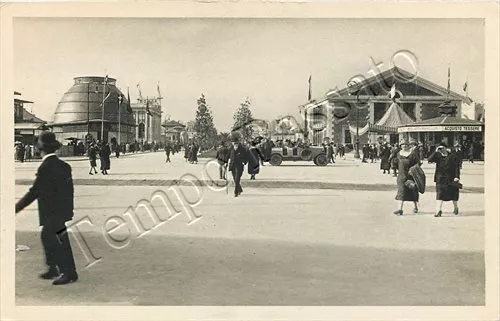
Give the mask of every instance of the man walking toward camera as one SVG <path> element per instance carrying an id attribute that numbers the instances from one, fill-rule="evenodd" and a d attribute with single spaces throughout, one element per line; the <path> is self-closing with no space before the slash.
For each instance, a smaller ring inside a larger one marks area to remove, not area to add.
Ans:
<path id="1" fill-rule="evenodd" d="M 228 170 L 231 171 L 235 185 L 234 196 L 237 197 L 243 192 L 241 185 L 241 178 L 244 168 L 247 163 L 253 171 L 258 165 L 258 160 L 256 160 L 246 147 L 241 144 L 239 135 L 237 133 L 233 133 L 231 140 L 233 146 L 230 150 L 230 154 L 228 166 Z"/>
<path id="2" fill-rule="evenodd" d="M 43 279 L 55 279 L 53 285 L 63 285 L 77 281 L 78 277 L 71 247 L 65 223 L 73 219 L 73 204 L 74 190 L 70 165 L 58 158 L 55 153 L 61 146 L 52 132 L 45 131 L 40 134 L 37 144 L 42 156 L 42 161 L 37 172 L 35 182 L 28 192 L 17 203 L 15 208 L 16 214 L 38 198 L 39 218 L 40 226 L 42 226 L 41 239 L 48 267 L 48 271 L 39 275 Z"/>

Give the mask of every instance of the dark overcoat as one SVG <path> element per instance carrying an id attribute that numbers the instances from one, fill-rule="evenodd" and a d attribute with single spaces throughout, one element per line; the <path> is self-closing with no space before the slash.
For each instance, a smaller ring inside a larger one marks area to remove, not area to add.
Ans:
<path id="1" fill-rule="evenodd" d="M 74 190 L 72 178 L 71 166 L 54 155 L 45 159 L 38 168 L 33 186 L 29 190 L 16 204 L 16 212 L 18 212 L 30 204 L 36 199 L 38 200 L 39 218 L 39 222 L 41 226 L 45 226 L 49 225 L 58 226 L 64 225 L 64 222 L 71 220 L 73 216 L 74 202 L 73 204 Z"/>
<path id="2" fill-rule="evenodd" d="M 380 169 L 389 171 L 391 166 L 388 158 L 391 156 L 391 151 L 389 147 L 387 146 L 383 146 L 380 153 L 381 164 L 380 165 Z"/>
<path id="3" fill-rule="evenodd" d="M 111 150 L 109 145 L 107 144 L 105 145 L 103 145 L 99 153 L 100 157 L 101 165 L 101 170 L 109 170 L 110 168 L 110 160 Z"/>

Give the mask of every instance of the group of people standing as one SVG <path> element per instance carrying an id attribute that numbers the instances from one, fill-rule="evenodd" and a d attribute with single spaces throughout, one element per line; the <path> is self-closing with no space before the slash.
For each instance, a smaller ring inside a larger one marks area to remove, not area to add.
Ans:
<path id="1" fill-rule="evenodd" d="M 100 163 L 100 170 L 103 175 L 108 175 L 108 170 L 110 170 L 111 160 L 110 162 L 111 149 L 109 145 L 106 141 L 96 143 L 95 141 L 90 144 L 87 150 L 87 154 L 89 158 L 90 164 L 90 168 L 89 175 L 97 174 L 97 155 L 99 155 Z"/>
<path id="2" fill-rule="evenodd" d="M 270 158 L 272 147 L 272 142 L 264 138 L 258 137 L 246 144 L 241 141 L 238 135 L 233 135 L 231 138 L 231 144 L 233 147 L 237 145 L 241 149 L 239 150 L 240 158 L 244 157 L 246 161 L 244 163 L 249 165 L 246 172 L 250 175 L 250 180 L 255 180 L 260 171 L 260 166 L 265 166 L 263 162 L 268 162 Z M 219 147 L 216 152 L 216 158 L 219 165 L 219 178 L 226 180 L 227 178 L 227 172 L 230 162 L 233 149 L 230 147 L 226 146 L 226 142 L 221 142 Z M 238 183 L 243 172 L 240 173 L 237 165 L 237 177 L 239 174 Z"/>
<path id="3" fill-rule="evenodd" d="M 15 159 L 21 162 L 29 161 L 29 160 L 33 158 L 33 154 L 34 148 L 30 145 L 26 145 L 18 141 L 15 145 Z"/>
<path id="4" fill-rule="evenodd" d="M 189 142 L 185 148 L 185 152 L 184 156 L 185 160 L 191 164 L 197 164 L 198 162 L 198 158 L 199 146 L 197 143 L 193 142 Z"/>
<path id="5" fill-rule="evenodd" d="M 407 140 L 402 140 L 396 149 L 385 145 L 381 157 L 381 169 L 389 173 L 389 166 L 397 167 L 397 193 L 395 198 L 399 206 L 393 213 L 397 215 L 403 215 L 403 208 L 404 202 L 412 202 L 414 206 L 413 210 L 414 214 L 419 212 L 418 204 L 419 200 L 419 195 L 425 191 L 425 174 L 420 166 L 423 162 L 424 154 L 421 149 L 421 145 L 415 142 L 411 143 Z M 443 202 L 452 201 L 454 206 L 453 211 L 455 215 L 459 214 L 458 202 L 459 198 L 459 190 L 462 186 L 460 179 L 461 160 L 455 148 L 449 148 L 446 143 L 442 142 L 430 154 L 427 162 L 436 164 L 434 179 L 436 186 L 436 208 L 435 217 L 442 217 L 442 208 Z"/>
<path id="6" fill-rule="evenodd" d="M 234 196 L 237 197 L 242 194 L 243 190 L 241 184 L 241 178 L 243 174 L 245 165 L 247 165 L 247 170 L 251 180 L 255 180 L 255 175 L 259 174 L 261 164 L 265 161 L 265 157 L 261 150 L 262 146 L 258 140 L 254 140 L 250 142 L 250 146 L 248 147 L 241 141 L 241 137 L 236 133 L 233 133 L 230 140 L 232 145 L 228 148 L 224 142 L 221 142 L 220 147 L 217 149 L 216 158 L 219 164 L 219 178 L 226 180 L 228 170 L 231 172 L 234 183 Z"/>

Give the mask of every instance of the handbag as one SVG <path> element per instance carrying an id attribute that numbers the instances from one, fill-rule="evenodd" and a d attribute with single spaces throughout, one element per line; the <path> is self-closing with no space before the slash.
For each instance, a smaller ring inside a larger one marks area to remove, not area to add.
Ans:
<path id="1" fill-rule="evenodd" d="M 456 188 L 461 189 L 463 188 L 463 184 L 458 181 L 452 181 L 449 185 L 452 187 Z"/>
<path id="2" fill-rule="evenodd" d="M 407 179 L 409 180 L 406 180 L 404 184 L 406 188 L 407 188 L 413 191 L 417 189 L 416 183 L 411 179 Z"/>

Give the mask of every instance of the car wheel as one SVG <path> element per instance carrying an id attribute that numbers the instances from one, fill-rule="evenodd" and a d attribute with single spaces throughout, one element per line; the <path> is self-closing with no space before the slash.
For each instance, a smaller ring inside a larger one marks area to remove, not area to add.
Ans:
<path id="1" fill-rule="evenodd" d="M 271 165 L 275 166 L 279 166 L 282 162 L 282 158 L 281 155 L 277 154 L 272 154 L 274 155 L 271 155 L 270 161 L 269 161 Z"/>
<path id="2" fill-rule="evenodd" d="M 309 149 L 306 149 L 302 150 L 302 151 L 300 156 L 301 160 L 305 161 L 309 161 L 311 160 L 313 155 L 312 156 L 312 151 Z"/>
<path id="3" fill-rule="evenodd" d="M 315 159 L 315 164 L 318 166 L 326 166 L 328 162 L 327 163 L 326 155 L 322 154 L 318 155 Z"/>

